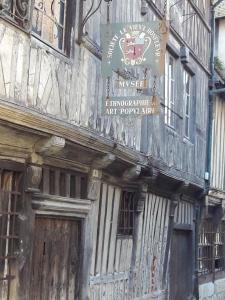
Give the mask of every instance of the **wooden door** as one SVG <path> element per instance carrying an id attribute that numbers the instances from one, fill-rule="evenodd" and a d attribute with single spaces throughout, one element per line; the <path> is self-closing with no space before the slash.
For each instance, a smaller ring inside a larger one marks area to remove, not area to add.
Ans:
<path id="1" fill-rule="evenodd" d="M 192 231 L 174 230 L 172 241 L 172 244 L 170 258 L 170 282 L 169 293 L 170 295 L 169 300 L 188 300 L 191 295 L 193 291 L 192 286 L 193 266 L 192 243 Z"/>
<path id="2" fill-rule="evenodd" d="M 58 219 L 54 218 L 36 217 L 35 228 L 33 250 L 31 275 L 30 292 L 30 299 L 37 300 L 74 300 L 79 298 L 80 257 L 80 247 L 81 241 L 80 224 L 78 221 L 67 219 Z"/>

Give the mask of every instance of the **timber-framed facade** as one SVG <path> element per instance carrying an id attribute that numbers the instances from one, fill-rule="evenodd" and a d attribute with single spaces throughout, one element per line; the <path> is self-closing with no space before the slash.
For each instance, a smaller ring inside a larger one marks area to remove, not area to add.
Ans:
<path id="1" fill-rule="evenodd" d="M 101 116 L 102 81 L 101 66 L 100 23 L 106 23 L 106 2 L 102 2 L 100 9 L 84 24 L 91 1 L 18 0 L 7 6 L 10 1 L 0 1 L 0 179 L 0 225 L 5 232 L 0 237 L 0 288 L 0 298 L 5 300 L 54 299 L 82 299 L 86 300 L 165 299 L 176 300 L 198 298 L 198 278 L 196 245 L 197 235 L 197 211 L 205 190 L 205 172 L 207 129 L 210 34 L 210 1 L 185 1 L 174 6 L 176 1 L 167 1 L 167 17 L 170 21 L 170 34 L 168 44 L 165 76 L 157 81 L 160 97 L 160 114 L 139 119 Z M 112 0 L 110 20 L 116 22 L 150 21 L 163 18 L 164 1 Z M 23 182 L 21 206 L 11 212 L 9 204 L 4 207 L 2 193 L 8 192 L 8 203 L 13 203 L 13 195 L 17 192 L 10 181 L 19 166 Z M 11 235 L 12 215 L 15 211 L 18 223 L 16 235 Z M 16 246 L 9 251 L 12 236 L 18 239 Z M 27 12 L 18 10 L 22 3 L 26 3 Z M 142 14 L 142 5 L 147 8 L 146 14 Z"/>

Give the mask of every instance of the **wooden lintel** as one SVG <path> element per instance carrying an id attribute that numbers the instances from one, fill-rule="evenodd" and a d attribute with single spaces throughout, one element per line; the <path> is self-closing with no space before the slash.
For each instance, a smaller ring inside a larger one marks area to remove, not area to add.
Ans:
<path id="1" fill-rule="evenodd" d="M 92 164 L 92 168 L 95 169 L 103 169 L 107 167 L 111 164 L 116 160 L 116 156 L 114 154 L 108 153 L 110 154 L 107 154 L 101 158 L 94 160 Z"/>
<path id="2" fill-rule="evenodd" d="M 126 170 L 125 171 L 123 174 L 123 176 L 122 176 L 124 180 L 129 181 L 130 181 L 134 180 L 138 178 L 141 172 L 141 165 L 137 165 L 133 167 Z"/>
<path id="3" fill-rule="evenodd" d="M 55 154 L 61 151 L 65 146 L 65 139 L 57 136 L 52 136 L 51 138 L 43 139 L 42 139 L 35 144 L 35 151 L 40 154 L 45 156 L 48 155 Z"/>

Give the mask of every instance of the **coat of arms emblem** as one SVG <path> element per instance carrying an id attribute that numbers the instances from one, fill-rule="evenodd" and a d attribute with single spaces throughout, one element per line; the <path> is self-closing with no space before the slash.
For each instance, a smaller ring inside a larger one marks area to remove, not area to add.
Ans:
<path id="1" fill-rule="evenodd" d="M 145 55 L 146 52 L 150 46 L 151 42 L 151 38 L 146 36 L 145 32 L 141 31 L 132 31 L 128 33 L 125 33 L 125 37 L 122 37 L 119 42 L 119 45 L 121 50 L 123 54 L 123 58 L 120 60 L 126 65 L 130 65 L 132 66 L 141 64 L 146 60 Z"/>

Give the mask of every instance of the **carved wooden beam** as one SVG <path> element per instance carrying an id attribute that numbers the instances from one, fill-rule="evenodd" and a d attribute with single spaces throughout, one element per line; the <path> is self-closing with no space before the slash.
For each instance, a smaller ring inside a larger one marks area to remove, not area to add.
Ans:
<path id="1" fill-rule="evenodd" d="M 96 200 L 100 197 L 101 181 L 102 175 L 102 171 L 95 169 L 93 169 L 90 175 L 89 179 L 88 190 L 88 194 L 87 198 L 94 201 Z"/>
<path id="2" fill-rule="evenodd" d="M 41 140 L 35 144 L 35 150 L 38 154 L 39 153 L 44 156 L 48 156 L 54 154 L 56 154 L 62 150 L 65 146 L 65 139 L 57 136 L 53 136 L 50 138 Z"/>
<path id="3" fill-rule="evenodd" d="M 141 165 L 137 165 L 133 167 L 129 169 L 128 169 L 124 172 L 122 178 L 123 176 L 123 179 L 127 181 L 131 181 L 137 179 L 139 176 L 141 172 Z"/>
<path id="4" fill-rule="evenodd" d="M 26 182 L 26 191 L 31 192 L 39 192 L 40 190 L 40 184 L 42 176 L 42 168 L 38 166 L 35 166 L 31 165 L 27 167 Z"/>
<path id="5" fill-rule="evenodd" d="M 139 213 L 143 212 L 144 210 L 144 206 L 148 190 L 148 185 L 144 183 L 142 184 L 140 184 L 139 188 L 138 199 L 137 203 L 137 207 L 136 211 Z"/>
<path id="6" fill-rule="evenodd" d="M 101 158 L 94 160 L 92 164 L 92 168 L 95 169 L 103 169 L 107 167 L 111 164 L 116 160 L 116 156 L 113 154 L 110 153 Z"/>

